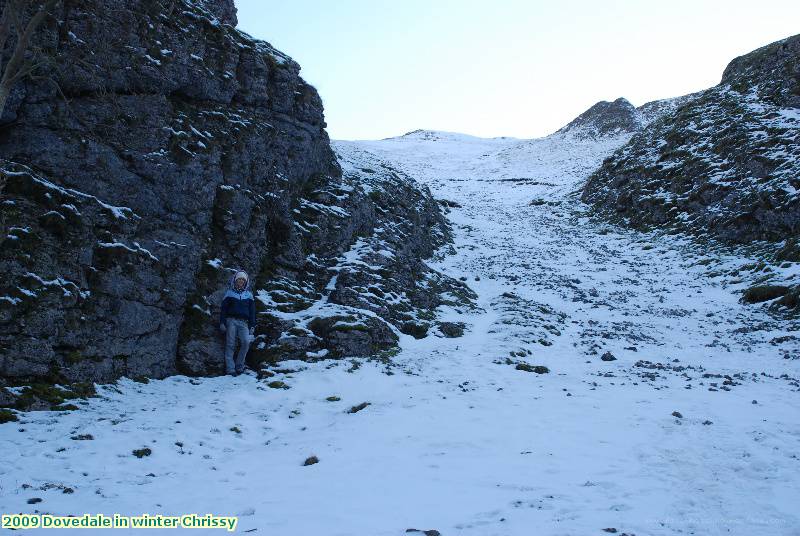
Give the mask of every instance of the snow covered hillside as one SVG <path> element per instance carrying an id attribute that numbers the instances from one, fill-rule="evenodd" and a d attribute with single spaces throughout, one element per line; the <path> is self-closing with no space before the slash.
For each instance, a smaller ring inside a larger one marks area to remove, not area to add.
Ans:
<path id="1" fill-rule="evenodd" d="M 706 237 L 715 236 L 729 242 L 753 245 L 762 240 L 762 256 L 772 259 L 778 271 L 783 260 L 800 262 L 796 241 L 800 231 L 800 34 L 767 45 L 735 59 L 727 65 L 719 85 L 675 101 L 673 109 L 659 109 L 663 118 L 652 122 L 601 166 L 586 184 L 582 198 L 608 217 L 639 227 L 656 226 Z M 780 305 L 792 310 L 800 306 L 800 283 L 778 276 L 771 283 L 775 292 L 779 283 L 784 286 Z"/>
<path id="2" fill-rule="evenodd" d="M 465 323 L 463 337 L 400 335 L 401 352 L 389 358 L 282 362 L 265 381 L 251 376 L 188 379 L 182 375 L 142 384 L 126 380 L 99 390 L 102 396 L 83 402 L 81 411 L 27 413 L 17 423 L 1 424 L 0 509 L 4 512 L 179 514 L 193 512 L 240 516 L 237 531 L 287 536 L 330 535 L 498 535 L 796 535 L 800 526 L 800 411 L 800 342 L 797 323 L 774 317 L 768 309 L 740 305 L 740 291 L 747 286 L 746 269 L 738 281 L 714 275 L 758 260 L 703 250 L 688 239 L 625 231 L 593 219 L 576 197 L 588 175 L 632 134 L 579 138 L 563 132 L 539 140 L 481 139 L 453 133 L 418 131 L 401 137 L 369 142 L 334 142 L 333 148 L 343 162 L 396 168 L 424 183 L 449 211 L 455 242 L 438 252 L 433 267 L 468 284 L 477 294 L 476 307 L 440 306 L 438 320 Z M 319 462 L 303 465 L 313 455 Z"/>

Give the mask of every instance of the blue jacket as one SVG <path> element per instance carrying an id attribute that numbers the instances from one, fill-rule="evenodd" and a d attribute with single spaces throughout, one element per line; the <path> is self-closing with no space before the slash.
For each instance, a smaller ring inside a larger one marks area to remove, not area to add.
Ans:
<path id="1" fill-rule="evenodd" d="M 232 278 L 230 285 L 223 298 L 220 311 L 220 324 L 225 325 L 228 317 L 233 318 L 239 318 L 247 321 L 250 328 L 254 328 L 256 324 L 255 313 L 255 303 L 253 295 L 249 289 L 249 277 L 243 290 L 238 292 L 235 288 L 234 279 Z"/>

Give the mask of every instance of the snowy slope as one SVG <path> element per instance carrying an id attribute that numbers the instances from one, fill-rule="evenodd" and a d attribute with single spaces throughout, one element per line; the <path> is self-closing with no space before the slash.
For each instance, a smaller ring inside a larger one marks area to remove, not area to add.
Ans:
<path id="1" fill-rule="evenodd" d="M 783 248 L 794 249 L 800 230 L 800 34 L 768 45 L 732 60 L 724 72 L 720 84 L 691 96 L 671 108 L 659 107 L 664 120 L 654 121 L 606 161 L 588 181 L 582 198 L 607 217 L 639 227 L 653 226 L 705 237 L 714 236 L 730 243 L 754 245 L 763 240 L 763 256 L 772 259 L 778 267 L 785 256 L 777 252 Z M 800 281 L 776 277 L 770 284 L 786 286 L 780 305 L 796 310 L 800 304 Z M 800 253 L 794 252 L 788 260 L 800 263 Z M 794 293 L 785 291 L 794 286 Z"/>
<path id="2" fill-rule="evenodd" d="M 386 162 L 428 185 L 437 198 L 449 201 L 455 247 L 438 255 L 433 265 L 445 274 L 465 280 L 478 294 L 477 309 L 438 308 L 440 319 L 467 323 L 467 332 L 459 338 L 401 336 L 402 352 L 388 360 L 283 362 L 272 379 L 286 382 L 290 389 L 271 388 L 253 377 L 188 379 L 180 376 L 143 385 L 124 380 L 70 414 L 31 412 L 16 423 L 0 425 L 1 448 L 12 454 L 0 468 L 0 511 L 240 514 L 239 532 L 289 535 L 404 535 L 408 529 L 436 530 L 443 535 L 561 535 L 622 533 L 639 535 L 798 534 L 800 485 L 799 349 L 796 326 L 771 317 L 766 309 L 742 307 L 737 293 L 746 283 L 715 278 L 714 270 L 749 262 L 744 258 L 705 254 L 686 240 L 625 232 L 590 219 L 575 195 L 590 172 L 631 135 L 578 139 L 560 133 L 540 140 L 480 139 L 456 134 L 423 131 L 375 142 L 335 142 L 334 149 L 345 162 L 371 154 L 374 168 Z M 130 452 L 147 445 L 153 452 L 138 460 Z M 545 375 L 523 370 L 525 365 L 549 367 Z M 356 414 L 346 411 L 361 402 L 371 403 Z M 317 465 L 301 465 L 311 454 L 320 457 Z M 71 440 L 78 434 L 92 434 L 93 440 Z M 607 351 L 617 360 L 602 360 Z"/>

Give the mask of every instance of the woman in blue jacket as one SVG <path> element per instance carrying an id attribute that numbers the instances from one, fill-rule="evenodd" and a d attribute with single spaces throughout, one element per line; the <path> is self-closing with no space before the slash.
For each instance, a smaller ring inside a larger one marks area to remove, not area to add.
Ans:
<path id="1" fill-rule="evenodd" d="M 238 271 L 232 278 L 230 287 L 226 292 L 222 301 L 220 313 L 220 330 L 226 333 L 225 358 L 225 364 L 226 374 L 237 376 L 243 372 L 245 367 L 245 359 L 250 343 L 254 340 L 255 318 L 255 304 L 253 295 L 249 289 L 249 278 L 246 272 Z M 234 364 L 233 355 L 238 339 L 239 345 L 239 350 Z"/>

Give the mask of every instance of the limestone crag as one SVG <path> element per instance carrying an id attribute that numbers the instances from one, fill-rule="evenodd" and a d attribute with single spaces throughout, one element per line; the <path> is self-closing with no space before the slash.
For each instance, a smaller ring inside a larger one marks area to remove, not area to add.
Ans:
<path id="1" fill-rule="evenodd" d="M 218 303 L 235 268 L 251 272 L 258 303 L 258 340 L 251 354 L 252 364 L 289 357 L 370 355 L 391 349 L 401 332 L 424 332 L 418 313 L 432 320 L 441 288 L 461 285 L 433 273 L 421 260 L 446 243 L 450 232 L 434 200 L 410 178 L 382 168 L 379 173 L 351 172 L 343 175 L 326 133 L 321 101 L 315 89 L 301 79 L 299 65 L 286 55 L 236 29 L 236 12 L 232 0 L 80 0 L 60 3 L 36 37 L 36 45 L 50 58 L 51 72 L 15 85 L 0 124 L 0 269 L 6 275 L 0 283 L 0 378 L 11 384 L 43 380 L 62 383 L 112 380 L 122 375 L 161 377 L 174 373 L 209 374 L 220 372 L 221 337 L 217 330 Z M 354 262 L 367 246 L 380 244 L 368 266 Z"/>

